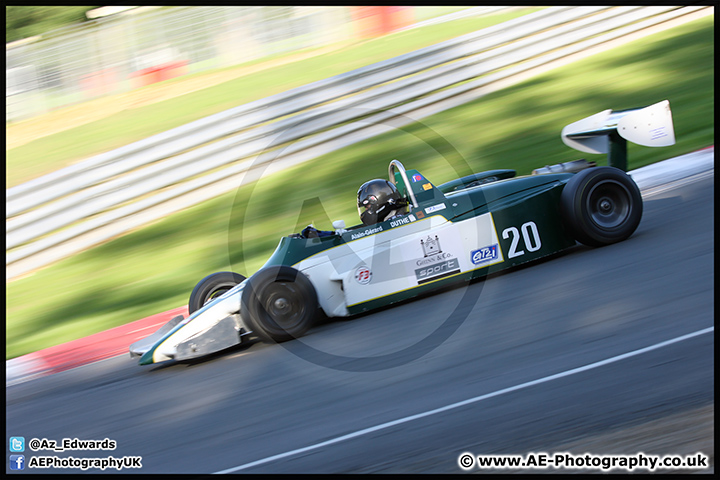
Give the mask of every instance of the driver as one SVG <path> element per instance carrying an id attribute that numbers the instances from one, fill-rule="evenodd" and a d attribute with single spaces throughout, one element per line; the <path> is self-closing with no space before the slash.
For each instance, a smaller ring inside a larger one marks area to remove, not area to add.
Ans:
<path id="1" fill-rule="evenodd" d="M 408 203 L 400 194 L 396 186 L 387 180 L 377 179 L 364 183 L 357 192 L 357 204 L 360 217 L 364 225 L 368 226 L 405 215 Z M 337 233 L 333 231 L 319 231 L 311 224 L 300 233 L 290 235 L 291 238 L 310 238 L 330 236 Z"/>
<path id="2" fill-rule="evenodd" d="M 358 191 L 357 198 L 358 211 L 363 224 L 367 226 L 395 218 L 406 214 L 407 201 L 400 194 L 396 186 L 388 180 L 376 179 L 367 182 L 362 185 Z"/>

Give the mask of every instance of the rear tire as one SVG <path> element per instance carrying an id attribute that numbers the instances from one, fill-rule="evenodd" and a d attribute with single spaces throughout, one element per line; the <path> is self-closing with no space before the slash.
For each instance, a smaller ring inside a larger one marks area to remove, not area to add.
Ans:
<path id="1" fill-rule="evenodd" d="M 196 311 L 210 301 L 220 296 L 237 285 L 245 281 L 245 277 L 239 274 L 232 272 L 216 272 L 204 278 L 196 285 L 191 294 L 188 304 L 188 310 L 190 314 Z"/>
<path id="2" fill-rule="evenodd" d="M 629 175 L 615 167 L 596 167 L 580 171 L 568 181 L 561 194 L 561 210 L 565 226 L 577 241 L 586 245 L 595 247 L 607 245 L 625 240 L 632 235 L 638 226 L 642 217 L 643 205 L 640 190 Z"/>
<path id="3" fill-rule="evenodd" d="M 270 266 L 259 271 L 251 276 L 243 290 L 241 314 L 248 327 L 264 341 L 283 342 L 302 336 L 314 325 L 318 309 L 317 295 L 314 287 L 307 277 L 294 268 L 286 266 Z"/>

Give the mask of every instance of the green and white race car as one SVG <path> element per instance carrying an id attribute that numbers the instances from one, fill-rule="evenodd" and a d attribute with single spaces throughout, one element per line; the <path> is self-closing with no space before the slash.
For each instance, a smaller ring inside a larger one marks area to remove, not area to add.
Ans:
<path id="1" fill-rule="evenodd" d="M 607 110 L 564 127 L 561 139 L 569 146 L 588 153 L 608 153 L 610 167 L 581 160 L 545 167 L 518 178 L 513 170 L 495 170 L 474 174 L 437 186 L 415 169 L 406 170 L 397 159 L 389 162 L 389 181 L 376 181 L 375 185 L 388 184 L 380 190 L 360 188 L 358 206 L 364 223 L 346 229 L 343 222 L 334 222 L 332 231 L 321 232 L 309 227 L 301 233 L 284 237 L 263 267 L 247 279 L 234 272 L 217 272 L 201 279 L 190 296 L 188 317 L 177 316 L 153 334 L 131 345 L 130 352 L 142 365 L 171 360 L 183 360 L 217 352 L 255 337 L 278 343 L 305 335 L 319 316 L 347 317 L 424 294 L 451 283 L 467 281 L 569 249 L 578 243 L 598 247 L 622 241 L 633 235 L 642 217 L 641 191 L 626 172 L 626 139 L 644 146 L 668 146 L 675 142 L 669 103 L 665 101 L 648 107 L 622 111 Z M 381 211 L 386 205 L 392 214 L 385 216 Z"/>

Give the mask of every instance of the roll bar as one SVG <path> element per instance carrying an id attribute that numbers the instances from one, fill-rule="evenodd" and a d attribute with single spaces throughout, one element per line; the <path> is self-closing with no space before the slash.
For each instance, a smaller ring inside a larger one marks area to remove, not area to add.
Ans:
<path id="1" fill-rule="evenodd" d="M 391 183 L 396 184 L 395 180 L 394 169 L 397 168 L 405 185 L 406 190 L 414 208 L 418 208 L 418 203 L 415 197 L 414 193 L 408 180 L 404 166 L 397 159 L 393 159 L 390 163 L 388 168 L 389 178 Z"/>

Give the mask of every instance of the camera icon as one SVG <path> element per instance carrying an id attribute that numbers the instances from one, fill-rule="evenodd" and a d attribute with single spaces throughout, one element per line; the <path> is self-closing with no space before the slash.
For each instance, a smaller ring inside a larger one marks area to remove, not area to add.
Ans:
<path id="1" fill-rule="evenodd" d="M 12 452 L 24 452 L 25 448 L 25 441 L 24 437 L 10 437 L 9 446 L 9 450 Z"/>

